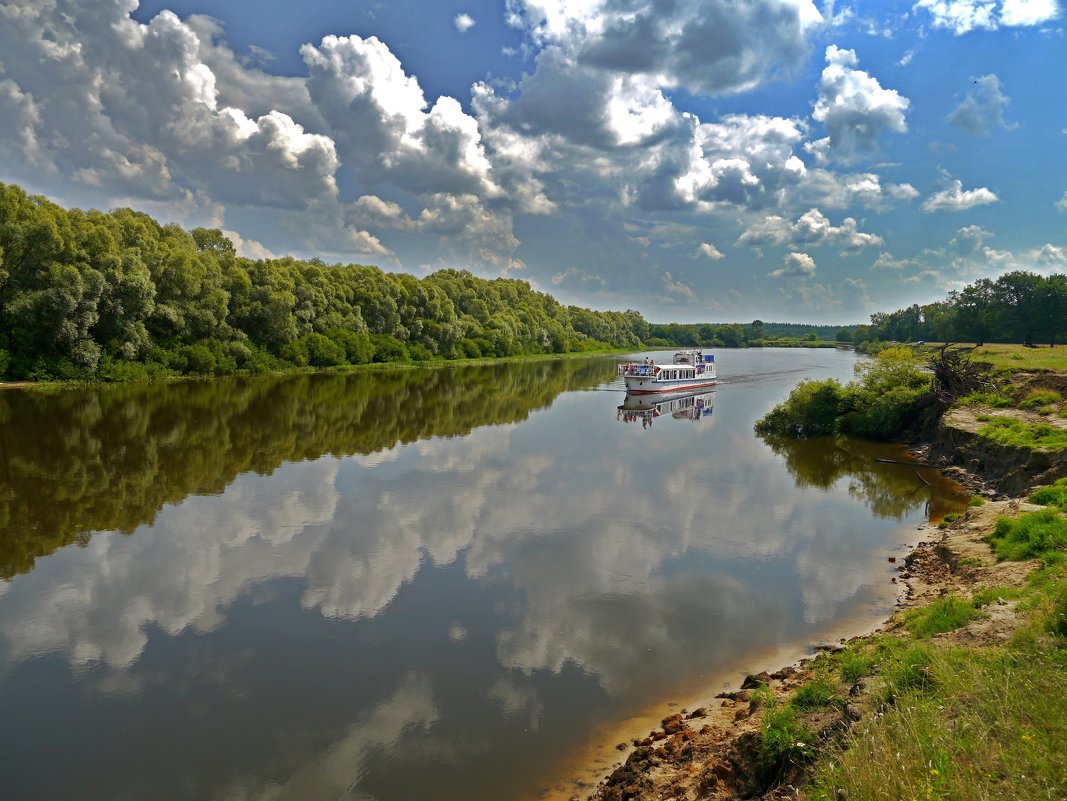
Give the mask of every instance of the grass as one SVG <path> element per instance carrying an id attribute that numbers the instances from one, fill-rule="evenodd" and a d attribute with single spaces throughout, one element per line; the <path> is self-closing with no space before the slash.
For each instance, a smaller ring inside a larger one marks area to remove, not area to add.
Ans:
<path id="1" fill-rule="evenodd" d="M 759 754 L 761 762 L 767 765 L 779 765 L 787 761 L 798 762 L 810 758 L 815 752 L 815 738 L 811 731 L 800 721 L 795 708 L 788 706 L 782 709 L 768 709 L 764 718 Z"/>
<path id="2" fill-rule="evenodd" d="M 1016 519 L 998 518 L 993 532 L 990 537 L 999 558 L 1009 560 L 1022 560 L 1042 557 L 1067 547 L 1067 519 L 1052 509 L 1023 514 Z"/>
<path id="3" fill-rule="evenodd" d="M 1015 403 L 1014 399 L 1009 395 L 998 392 L 988 391 L 975 391 L 958 399 L 957 404 L 965 406 L 976 407 L 1007 408 L 1013 406 Z"/>
<path id="4" fill-rule="evenodd" d="M 1059 428 L 1047 423 L 1029 423 L 1008 418 L 999 417 L 995 418 L 987 418 L 986 424 L 979 429 L 978 434 L 1002 445 L 1035 449 L 1061 450 L 1067 448 L 1067 429 Z"/>
<path id="5" fill-rule="evenodd" d="M 978 614 L 972 603 L 953 596 L 946 596 L 927 606 L 907 612 L 905 616 L 905 626 L 915 637 L 924 638 L 954 630 L 965 625 Z"/>
<path id="6" fill-rule="evenodd" d="M 970 507 L 979 507 L 985 505 L 986 499 L 980 495 L 974 494 L 971 498 L 968 505 Z"/>
<path id="7" fill-rule="evenodd" d="M 1018 404 L 1020 408 L 1029 409 L 1047 406 L 1060 402 L 1062 398 L 1061 394 L 1055 390 L 1045 389 L 1040 389 L 1029 392 Z"/>
<path id="8" fill-rule="evenodd" d="M 896 703 L 854 730 L 840 748 L 833 749 L 819 761 L 809 797 L 817 799 L 1061 799 L 1067 779 L 1064 745 L 1067 741 L 1067 674 L 1054 655 L 1039 650 L 1009 653 L 996 649 L 926 649 L 913 686 L 899 685 Z"/>
<path id="9" fill-rule="evenodd" d="M 1061 509 L 1067 510 L 1067 478 L 1061 478 L 1050 486 L 1041 488 L 1030 494 L 1028 500 L 1032 503 L 1039 505 L 1057 507 Z"/>
<path id="10" fill-rule="evenodd" d="M 938 528 L 943 529 L 947 528 L 951 523 L 961 519 L 961 513 L 948 513 L 943 516 L 942 520 L 938 523 Z"/>
<path id="11" fill-rule="evenodd" d="M 803 685 L 797 689 L 790 701 L 790 705 L 795 709 L 802 711 L 812 711 L 818 709 L 843 706 L 844 701 L 838 694 L 835 687 L 828 681 L 823 679 L 816 679 Z"/>
<path id="12" fill-rule="evenodd" d="M 799 795 L 815 801 L 865 800 L 1064 799 L 1067 793 L 1067 520 L 1052 508 L 998 521 L 992 540 L 1001 558 L 1041 558 L 1041 566 L 1031 572 L 1024 587 L 984 587 L 968 600 L 949 596 L 905 615 L 905 637 L 887 635 L 854 641 L 841 653 L 815 659 L 811 666 L 822 680 L 838 671 L 846 686 L 867 675 L 876 707 L 840 739 L 824 742 L 812 766 L 810 782 Z M 1027 621 L 1009 640 L 992 645 L 961 647 L 942 639 L 927 639 L 931 634 L 951 630 L 980 614 L 977 609 L 1008 600 Z M 1067 479 L 1053 485 L 1067 490 Z"/>
<path id="13" fill-rule="evenodd" d="M 1046 347 L 1028 348 L 1020 344 L 987 344 L 974 350 L 971 356 L 977 361 L 989 362 L 996 368 L 1067 371 L 1067 345 L 1058 345 L 1053 348 Z"/>

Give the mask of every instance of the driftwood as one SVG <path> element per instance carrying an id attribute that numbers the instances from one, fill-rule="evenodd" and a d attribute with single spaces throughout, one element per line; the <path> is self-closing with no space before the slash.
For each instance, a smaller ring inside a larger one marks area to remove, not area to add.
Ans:
<path id="1" fill-rule="evenodd" d="M 934 467 L 933 465 L 923 462 L 900 460 L 884 458 L 875 458 L 874 461 L 880 463 L 905 465 L 913 467 Z"/>

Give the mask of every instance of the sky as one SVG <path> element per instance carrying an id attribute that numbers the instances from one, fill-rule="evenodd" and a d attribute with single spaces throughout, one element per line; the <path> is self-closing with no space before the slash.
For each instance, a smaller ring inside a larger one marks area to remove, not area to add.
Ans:
<path id="1" fill-rule="evenodd" d="M 876 3 L 800 0 L 300 0 L 0 0 L 0 179 L 69 206 L 105 209 L 128 206 L 187 227 L 220 227 L 250 259 L 289 255 L 425 275 L 445 267 L 521 279 L 565 302 L 600 309 L 636 309 L 654 322 L 785 321 L 857 324 L 873 313 L 936 300 L 976 279 L 1023 269 L 1047 275 L 1067 267 L 1067 56 L 1061 0 L 926 0 Z"/>

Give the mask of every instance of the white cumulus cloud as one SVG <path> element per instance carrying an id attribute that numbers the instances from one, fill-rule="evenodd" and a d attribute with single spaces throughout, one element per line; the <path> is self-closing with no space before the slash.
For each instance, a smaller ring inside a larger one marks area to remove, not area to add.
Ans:
<path id="1" fill-rule="evenodd" d="M 829 136 L 808 145 L 808 149 L 821 163 L 833 160 L 848 164 L 874 157 L 878 152 L 878 141 L 883 133 L 903 133 L 907 131 L 905 114 L 911 102 L 894 90 L 883 88 L 877 79 L 857 68 L 858 60 L 856 52 L 829 45 L 825 54 L 827 65 L 823 71 L 819 86 L 819 94 L 812 117 L 822 124 Z"/>
<path id="2" fill-rule="evenodd" d="M 961 211 L 977 206 L 995 202 L 999 199 L 994 192 L 984 187 L 971 190 L 964 190 L 961 181 L 957 179 L 949 179 L 944 189 L 929 196 L 922 204 L 921 209 L 927 213 L 938 211 Z"/>
<path id="3" fill-rule="evenodd" d="M 810 255 L 800 252 L 789 252 L 783 259 L 783 267 L 769 273 L 770 277 L 803 278 L 814 277 L 816 270 L 816 263 Z"/>
<path id="4" fill-rule="evenodd" d="M 459 13 L 454 17 L 453 22 L 456 29 L 461 33 L 465 33 L 477 24 L 475 19 L 470 15 L 466 13 Z"/>

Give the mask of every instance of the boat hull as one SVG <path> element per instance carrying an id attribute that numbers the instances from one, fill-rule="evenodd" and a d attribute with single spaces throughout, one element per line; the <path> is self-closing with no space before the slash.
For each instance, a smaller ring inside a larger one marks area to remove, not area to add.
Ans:
<path id="1" fill-rule="evenodd" d="M 661 381 L 653 377 L 631 376 L 624 377 L 627 392 L 634 395 L 664 394 L 686 392 L 717 385 L 717 379 L 713 377 L 700 377 L 693 379 L 678 379 Z"/>

